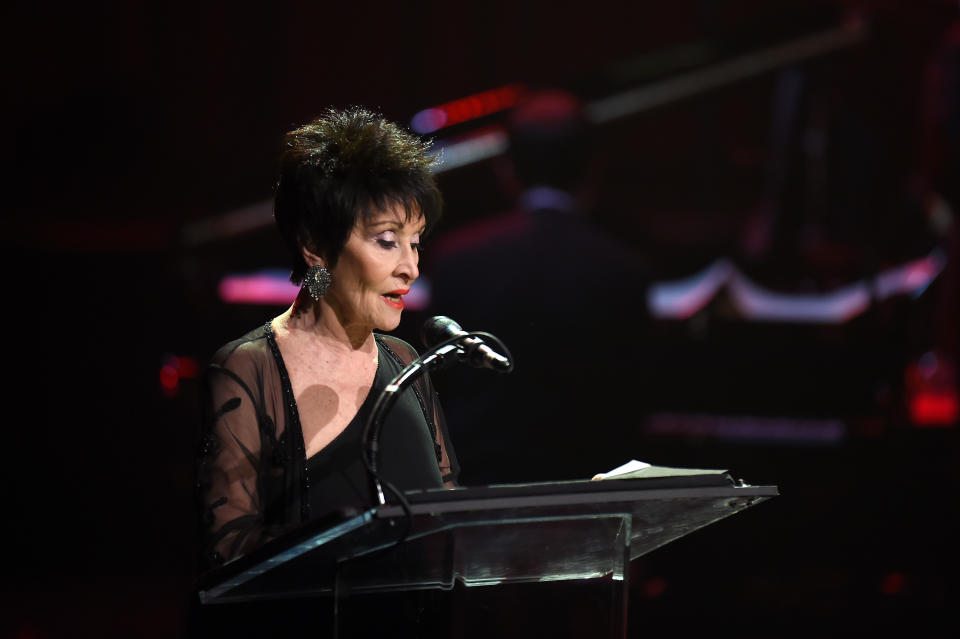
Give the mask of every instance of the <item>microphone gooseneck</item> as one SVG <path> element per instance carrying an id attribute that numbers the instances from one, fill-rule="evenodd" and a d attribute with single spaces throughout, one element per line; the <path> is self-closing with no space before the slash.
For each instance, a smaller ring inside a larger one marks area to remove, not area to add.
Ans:
<path id="1" fill-rule="evenodd" d="M 494 335 L 484 332 L 466 332 L 455 322 L 446 316 L 436 316 L 425 323 L 420 334 L 428 350 L 405 366 L 380 393 L 366 422 L 362 435 L 362 460 L 373 482 L 375 504 L 386 506 L 385 487 L 397 497 L 405 512 L 406 525 L 402 534 L 394 545 L 402 543 L 410 529 L 412 514 L 408 503 L 401 490 L 381 478 L 379 470 L 379 439 L 385 416 L 396 401 L 398 394 L 429 370 L 448 367 L 457 361 L 465 361 L 475 366 L 488 368 L 505 373 L 513 370 L 512 356 L 506 346 Z M 504 355 L 489 347 L 483 338 L 495 344 Z"/>

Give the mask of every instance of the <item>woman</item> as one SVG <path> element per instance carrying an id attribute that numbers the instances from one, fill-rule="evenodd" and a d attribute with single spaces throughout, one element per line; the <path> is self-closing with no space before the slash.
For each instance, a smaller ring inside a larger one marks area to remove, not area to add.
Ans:
<path id="1" fill-rule="evenodd" d="M 275 221 L 293 261 L 291 280 L 303 286 L 290 309 L 218 351 L 205 375 L 205 423 L 199 486 L 203 502 L 206 563 L 215 566 L 245 553 L 284 530 L 325 513 L 363 509 L 372 503 L 371 482 L 361 457 L 361 432 L 380 390 L 418 354 L 403 341 L 373 332 L 394 330 L 400 321 L 404 296 L 418 276 L 419 240 L 440 216 L 442 200 L 431 171 L 429 145 L 365 109 L 334 110 L 286 135 L 275 197 Z M 458 470 L 437 399 L 425 375 L 401 395 L 382 426 L 380 476 L 400 489 L 453 486 Z"/>

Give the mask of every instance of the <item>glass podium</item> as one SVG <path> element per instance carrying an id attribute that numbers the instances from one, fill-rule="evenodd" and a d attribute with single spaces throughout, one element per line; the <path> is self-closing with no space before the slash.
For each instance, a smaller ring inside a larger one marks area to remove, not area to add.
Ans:
<path id="1" fill-rule="evenodd" d="M 390 504 L 349 515 L 311 521 L 202 577 L 198 592 L 202 605 L 295 597 L 345 597 L 353 594 L 424 589 L 452 589 L 457 581 L 469 588 L 504 584 L 606 579 L 610 587 L 612 636 L 626 637 L 630 562 L 670 542 L 778 495 L 777 486 L 750 486 L 721 472 L 686 476 L 497 485 L 405 493 L 408 507 Z"/>

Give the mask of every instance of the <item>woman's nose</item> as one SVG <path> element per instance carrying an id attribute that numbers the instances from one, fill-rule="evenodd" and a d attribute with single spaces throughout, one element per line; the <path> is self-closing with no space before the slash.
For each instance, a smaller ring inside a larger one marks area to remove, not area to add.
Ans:
<path id="1" fill-rule="evenodd" d="M 413 247 L 409 246 L 402 251 L 403 254 L 397 266 L 397 274 L 405 279 L 409 283 L 415 281 L 419 276 L 419 270 L 418 266 L 419 258 L 419 253 Z"/>

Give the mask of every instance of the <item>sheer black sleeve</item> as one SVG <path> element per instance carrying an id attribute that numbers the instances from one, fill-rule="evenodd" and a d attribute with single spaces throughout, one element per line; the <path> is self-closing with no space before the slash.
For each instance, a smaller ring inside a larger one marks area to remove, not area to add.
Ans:
<path id="1" fill-rule="evenodd" d="M 299 494 L 291 480 L 291 457 L 277 431 L 284 425 L 281 393 L 271 389 L 270 378 L 274 369 L 261 340 L 228 345 L 215 356 L 205 372 L 201 395 L 202 435 L 198 469 L 198 490 L 201 503 L 205 563 L 214 566 L 246 553 L 299 520 L 296 510 Z"/>

